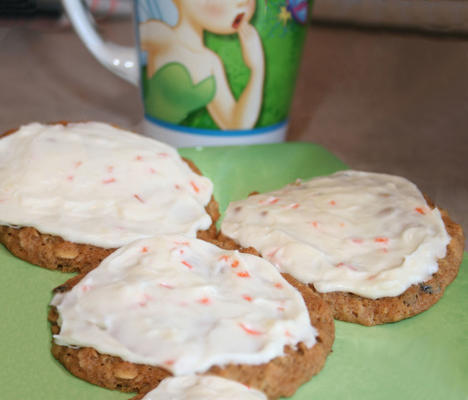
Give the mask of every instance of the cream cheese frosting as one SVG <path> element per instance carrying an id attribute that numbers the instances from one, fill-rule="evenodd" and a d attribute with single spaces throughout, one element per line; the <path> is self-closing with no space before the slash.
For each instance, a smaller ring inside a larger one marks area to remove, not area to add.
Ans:
<path id="1" fill-rule="evenodd" d="M 209 203 L 212 193 L 212 184 L 210 180 L 193 172 L 181 158 L 175 149 L 163 143 L 102 123 L 89 122 L 64 125 L 45 125 L 34 123 L 23 126 L 16 132 L 0 139 L 0 225 L 21 226 L 33 226 L 43 233 L 58 235 L 72 242 L 85 243 L 107 248 L 118 247 L 140 238 L 161 234 L 183 234 L 194 237 L 198 230 L 208 229 L 212 222 L 204 207 Z"/>
<path id="2" fill-rule="evenodd" d="M 306 306 L 300 293 L 286 281 L 271 263 L 259 257 L 234 251 L 227 251 L 205 241 L 173 235 L 138 240 L 117 250 L 86 276 L 69 292 L 55 295 L 51 303 L 56 307 L 59 314 L 60 333 L 53 338 L 58 345 L 92 347 L 104 354 L 114 355 L 131 362 L 160 366 L 179 376 L 203 372 L 215 365 L 224 365 L 230 363 L 261 364 L 283 354 L 284 346 L 296 346 L 300 341 L 309 347 L 314 345 L 317 331 L 311 324 Z"/>
<path id="3" fill-rule="evenodd" d="M 248 387 L 242 384 L 227 379 L 214 376 L 195 376 L 190 376 L 172 377 L 164 379 L 156 388 L 144 396 L 142 400 L 267 400 L 266 395 L 259 391 Z"/>
<path id="4" fill-rule="evenodd" d="M 280 271 L 289 273 L 302 282 L 312 283 L 319 292 L 344 291 L 374 299 L 387 296 L 397 296 L 414 284 L 428 280 L 438 269 L 438 259 L 443 258 L 450 240 L 438 209 L 431 209 L 416 186 L 405 178 L 385 174 L 371 173 L 350 170 L 289 185 L 277 191 L 253 196 L 230 204 L 220 230 L 244 246 L 253 246 L 267 259 L 274 263 Z"/>

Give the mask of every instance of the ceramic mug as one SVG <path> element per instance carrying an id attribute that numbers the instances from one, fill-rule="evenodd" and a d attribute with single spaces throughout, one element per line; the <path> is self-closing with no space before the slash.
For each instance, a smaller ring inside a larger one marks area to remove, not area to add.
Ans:
<path id="1" fill-rule="evenodd" d="M 61 0 L 77 32 L 88 48 L 100 62 L 110 70 L 125 79 L 140 86 L 145 113 L 143 125 L 144 134 L 176 146 L 251 144 L 283 141 L 286 136 L 289 112 L 307 28 L 308 12 L 313 0 L 134 0 L 134 14 L 137 37 L 137 48 L 128 48 L 104 41 L 94 29 L 90 16 L 79 0 Z"/>

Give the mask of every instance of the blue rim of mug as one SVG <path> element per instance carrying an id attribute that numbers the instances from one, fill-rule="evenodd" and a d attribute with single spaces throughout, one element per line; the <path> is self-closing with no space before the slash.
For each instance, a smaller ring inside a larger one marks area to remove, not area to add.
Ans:
<path id="1" fill-rule="evenodd" d="M 275 130 L 280 129 L 284 127 L 288 124 L 288 120 L 285 120 L 279 123 L 273 125 L 247 130 L 221 130 L 203 129 L 184 126 L 174 124 L 159 120 L 145 113 L 145 119 L 149 121 L 154 124 L 158 125 L 162 127 L 174 130 L 180 133 L 194 134 L 208 136 L 248 136 L 265 134 Z"/>

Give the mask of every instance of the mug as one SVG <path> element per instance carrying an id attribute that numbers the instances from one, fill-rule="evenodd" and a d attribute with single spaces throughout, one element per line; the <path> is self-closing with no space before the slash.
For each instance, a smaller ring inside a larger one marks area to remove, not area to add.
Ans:
<path id="1" fill-rule="evenodd" d="M 137 43 L 136 49 L 104 41 L 94 29 L 90 16 L 79 0 L 61 0 L 76 31 L 87 47 L 105 67 L 128 81 L 140 86 L 144 109 L 143 132 L 147 135 L 175 146 L 233 145 L 278 142 L 285 140 L 288 124 L 288 116 L 306 34 L 309 10 L 313 0 L 133 0 Z"/>

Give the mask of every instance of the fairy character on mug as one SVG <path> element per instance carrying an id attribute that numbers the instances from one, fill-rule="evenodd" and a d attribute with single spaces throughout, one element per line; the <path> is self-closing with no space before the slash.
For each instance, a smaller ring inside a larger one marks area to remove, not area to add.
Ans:
<path id="1" fill-rule="evenodd" d="M 151 97 L 147 103 L 149 113 L 159 119 L 176 124 L 182 122 L 190 112 L 205 107 L 219 128 L 226 130 L 250 129 L 254 127 L 261 110 L 264 79 L 264 54 L 260 37 L 250 21 L 255 11 L 256 0 L 172 0 L 178 11 L 178 21 L 173 27 L 162 21 L 153 19 L 140 23 L 139 30 L 141 47 L 147 54 L 147 65 L 146 74 L 151 91 Z M 250 77 L 238 100 L 234 97 L 227 78 L 223 62 L 219 56 L 204 44 L 204 31 L 220 35 L 237 34 L 240 42 L 244 63 L 250 70 Z"/>

